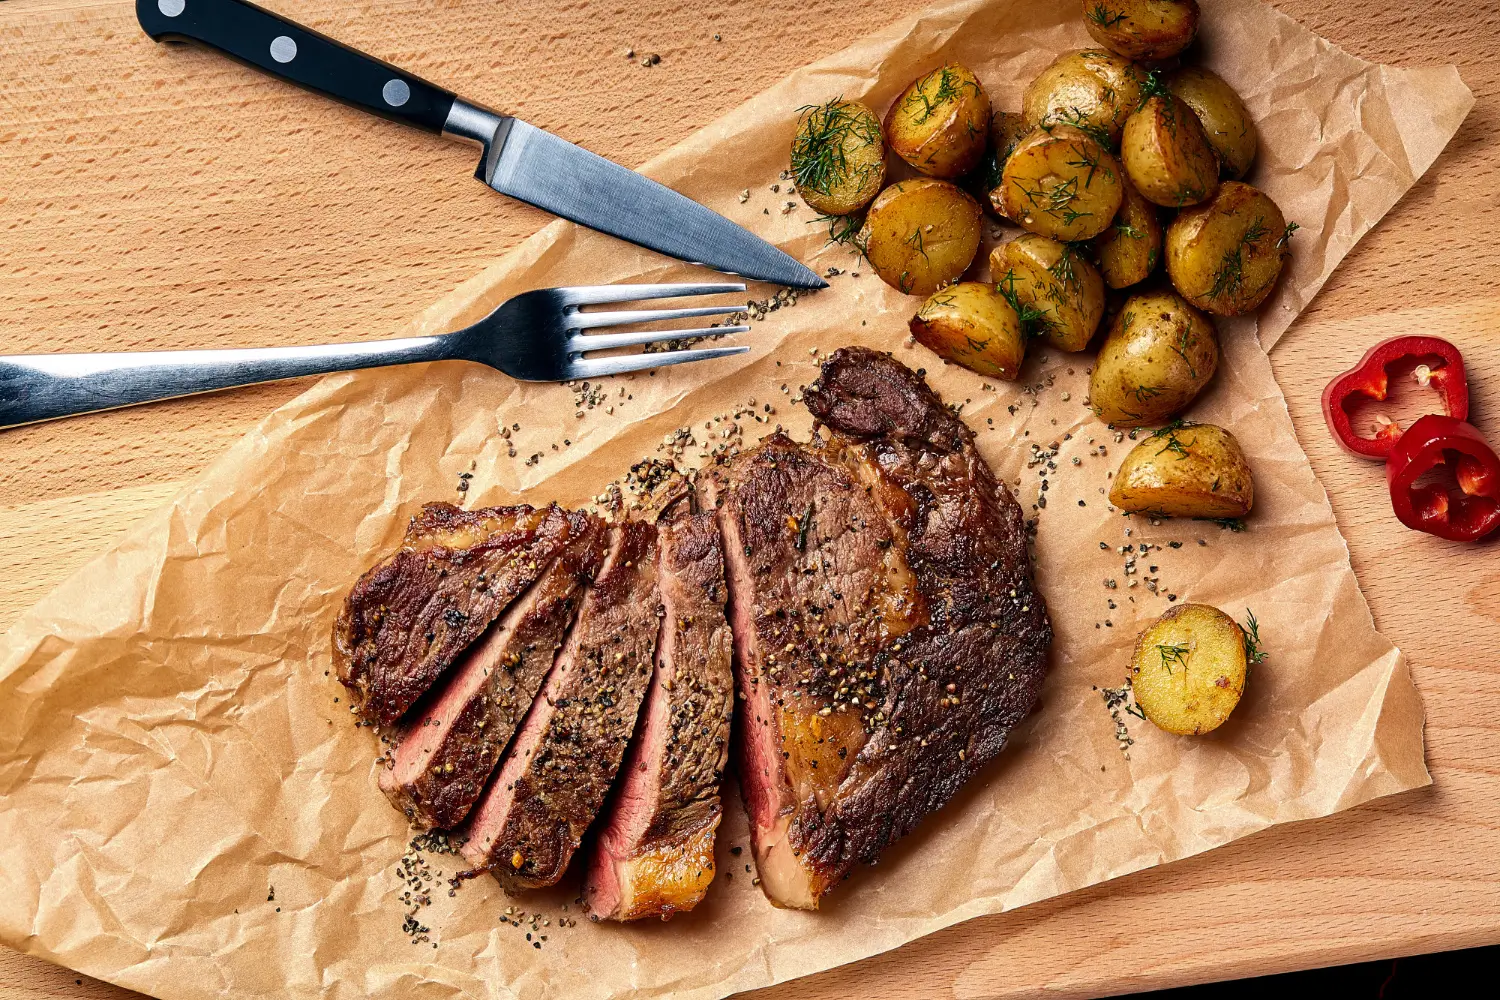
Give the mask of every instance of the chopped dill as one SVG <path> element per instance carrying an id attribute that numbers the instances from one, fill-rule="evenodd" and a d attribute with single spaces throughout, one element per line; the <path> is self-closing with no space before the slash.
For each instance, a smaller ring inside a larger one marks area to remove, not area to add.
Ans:
<path id="1" fill-rule="evenodd" d="M 1164 387 L 1156 386 L 1137 385 L 1134 389 L 1130 390 L 1130 394 L 1134 396 L 1137 402 L 1144 403 L 1153 398 L 1162 394 Z"/>
<path id="2" fill-rule="evenodd" d="M 1284 251 L 1289 248 L 1290 241 L 1294 233 L 1301 228 L 1296 222 L 1288 222 L 1283 233 L 1276 243 L 1276 248 Z"/>
<path id="3" fill-rule="evenodd" d="M 912 89 L 904 104 L 909 105 L 920 103 L 923 109 L 921 114 L 913 120 L 917 124 L 924 124 L 946 104 L 959 100 L 966 89 L 978 94 L 979 88 L 976 81 L 963 79 L 949 66 L 944 66 L 922 78 Z M 938 75 L 937 89 L 929 97 L 927 93 L 928 85 L 934 75 Z"/>
<path id="4" fill-rule="evenodd" d="M 860 256 L 864 256 L 867 248 L 861 234 L 864 219 L 859 214 L 842 216 L 822 215 L 813 220 L 808 224 L 823 223 L 827 226 L 827 245 L 844 245 Z"/>
<path id="5" fill-rule="evenodd" d="M 1257 618 L 1251 609 L 1246 608 L 1248 619 L 1247 623 L 1242 626 L 1242 632 L 1246 659 L 1248 665 L 1256 665 L 1267 659 L 1269 654 L 1262 650 Z"/>
<path id="6" fill-rule="evenodd" d="M 1242 519 L 1234 518 L 1215 518 L 1209 520 L 1223 528 L 1235 533 L 1240 533 L 1247 530 L 1245 523 Z"/>
<path id="7" fill-rule="evenodd" d="M 1208 294 L 1209 298 L 1216 299 L 1226 296 L 1234 297 L 1239 295 L 1243 288 L 1245 279 L 1244 268 L 1247 249 L 1251 253 L 1260 250 L 1260 242 L 1270 232 L 1262 217 L 1257 216 L 1233 248 L 1225 252 L 1215 273 L 1213 284 Z"/>
<path id="8" fill-rule="evenodd" d="M 1177 645 L 1157 644 L 1157 649 L 1161 658 L 1161 664 L 1170 676 L 1173 672 L 1172 664 L 1176 664 L 1185 669 L 1187 668 L 1187 656 L 1189 652 L 1189 645 Z"/>
<path id="9" fill-rule="evenodd" d="M 1117 25 L 1126 20 L 1127 16 L 1124 12 L 1116 13 L 1111 11 L 1104 3 L 1100 2 L 1093 5 L 1085 14 L 1088 19 L 1102 28 L 1108 29 Z"/>
<path id="10" fill-rule="evenodd" d="M 1034 307 L 1031 303 L 1022 301 L 1017 286 L 1018 277 L 1012 268 L 996 285 L 996 290 L 1014 310 L 1018 318 L 1023 333 L 1027 336 L 1036 336 L 1043 332 L 1047 324 L 1047 317 L 1045 312 Z"/>
<path id="11" fill-rule="evenodd" d="M 878 168 L 878 164 L 867 164 L 852 171 L 845 147 L 877 146 L 883 141 L 879 122 L 861 107 L 843 102 L 840 96 L 822 105 L 810 105 L 797 109 L 802 116 L 791 151 L 791 168 L 796 188 L 829 195 L 837 186 L 853 182 L 858 183 Z"/>

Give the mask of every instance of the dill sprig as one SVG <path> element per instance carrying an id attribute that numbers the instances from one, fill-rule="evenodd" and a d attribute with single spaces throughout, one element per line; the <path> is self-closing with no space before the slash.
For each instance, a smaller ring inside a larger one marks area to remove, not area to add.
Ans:
<path id="1" fill-rule="evenodd" d="M 1277 241 L 1276 248 L 1283 251 L 1288 250 L 1291 238 L 1296 231 L 1301 228 L 1296 222 L 1288 222 L 1283 233 Z"/>
<path id="2" fill-rule="evenodd" d="M 1270 232 L 1262 217 L 1257 216 L 1232 249 L 1225 251 L 1215 275 L 1208 297 L 1215 299 L 1225 296 L 1237 297 L 1244 287 L 1244 269 L 1246 253 L 1259 250 L 1261 242 Z"/>
<path id="3" fill-rule="evenodd" d="M 1023 333 L 1026 337 L 1040 335 L 1046 327 L 1047 319 L 1045 312 L 1036 308 L 1032 304 L 1021 301 L 1017 285 L 1018 277 L 1012 268 L 996 285 L 997 292 L 1003 297 L 1016 313 Z"/>
<path id="4" fill-rule="evenodd" d="M 1189 652 L 1189 645 L 1178 645 L 1158 644 L 1156 648 L 1160 654 L 1162 667 L 1171 675 L 1173 662 L 1185 669 L 1187 668 L 1187 656 Z"/>
<path id="5" fill-rule="evenodd" d="M 843 102 L 840 96 L 824 104 L 805 106 L 797 110 L 803 117 L 794 140 L 791 153 L 791 169 L 797 189 L 829 194 L 837 186 L 852 180 L 862 180 L 877 167 L 871 163 L 860 167 L 851 179 L 851 167 L 845 150 L 846 144 L 872 146 L 882 142 L 879 123 L 861 107 Z"/>
<path id="6" fill-rule="evenodd" d="M 1104 3 L 1100 2 L 1093 5 L 1086 13 L 1087 19 L 1105 29 L 1111 28 L 1127 19 L 1127 15 L 1123 12 L 1117 13 L 1111 11 Z"/>
<path id="7" fill-rule="evenodd" d="M 811 220 L 809 224 L 827 224 L 827 245 L 844 245 L 859 256 L 865 256 L 867 247 L 861 236 L 864 218 L 858 214 L 849 215 L 823 215 Z"/>
<path id="8" fill-rule="evenodd" d="M 1223 528 L 1234 533 L 1240 533 L 1247 530 L 1245 522 L 1241 519 L 1237 518 L 1214 518 L 1209 520 Z"/>
<path id="9" fill-rule="evenodd" d="M 925 123 L 945 105 L 960 98 L 966 88 L 978 93 L 979 88 L 975 81 L 962 79 L 950 66 L 944 66 L 929 73 L 914 86 L 905 103 L 909 105 L 919 103 L 923 106 L 923 111 L 914 121 L 918 124 Z M 929 82 L 935 74 L 939 76 L 937 88 L 930 96 L 926 93 Z"/>
<path id="10" fill-rule="evenodd" d="M 1190 426 L 1186 422 L 1178 420 L 1153 433 L 1148 440 L 1165 439 L 1162 449 L 1155 454 L 1159 456 L 1170 452 L 1176 455 L 1178 461 L 1186 460 L 1191 457 L 1190 452 L 1177 436 L 1177 431 Z"/>
<path id="11" fill-rule="evenodd" d="M 1247 623 L 1242 626 L 1242 631 L 1246 660 L 1249 665 L 1256 665 L 1268 658 L 1268 654 L 1261 647 L 1261 641 L 1258 628 L 1258 620 L 1251 609 L 1246 608 L 1248 619 Z"/>

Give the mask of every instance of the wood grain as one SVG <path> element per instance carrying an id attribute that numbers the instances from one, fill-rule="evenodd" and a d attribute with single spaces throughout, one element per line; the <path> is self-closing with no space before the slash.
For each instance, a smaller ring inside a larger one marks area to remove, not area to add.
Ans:
<path id="1" fill-rule="evenodd" d="M 1408 653 L 1426 705 L 1433 787 L 1312 823 L 1277 828 L 1209 854 L 1003 915 L 968 922 L 878 958 L 764 991 L 757 997 L 1084 997 L 1500 941 L 1500 546 L 1463 548 L 1405 531 L 1391 518 L 1379 470 L 1339 453 L 1322 428 L 1319 389 L 1378 336 L 1417 331 L 1446 334 L 1463 347 L 1476 382 L 1475 422 L 1500 438 L 1500 296 L 1491 277 L 1500 258 L 1490 237 L 1500 220 L 1500 26 L 1483 0 L 1449 0 L 1369 9 L 1332 0 L 1280 0 L 1280 8 L 1360 57 L 1403 65 L 1458 64 L 1479 103 L 1435 168 L 1348 259 L 1275 353 L 1274 364 L 1313 467 L 1327 488 L 1379 627 Z M 384 335 L 542 223 L 543 214 L 477 189 L 469 151 L 319 101 L 202 52 L 156 48 L 139 32 L 127 0 L 8 0 L 0 13 L 0 350 L 23 351 L 300 343 Z M 835 0 L 535 2 L 480 0 L 267 0 L 304 22 L 626 163 L 636 164 L 807 62 L 922 6 L 915 0 Z M 267 412 L 305 387 L 294 383 L 7 432 L 0 457 L 0 628 L 153 508 Z M 0 950 L 0 998 L 135 996 L 36 960 Z M 649 70 L 623 58 L 626 47 L 663 57 Z"/>

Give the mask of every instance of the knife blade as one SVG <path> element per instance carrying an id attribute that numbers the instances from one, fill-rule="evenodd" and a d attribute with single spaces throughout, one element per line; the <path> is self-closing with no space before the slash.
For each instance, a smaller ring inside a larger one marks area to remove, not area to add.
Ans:
<path id="1" fill-rule="evenodd" d="M 265 72 L 379 116 L 437 134 L 480 142 L 483 151 L 476 176 L 495 190 L 578 223 L 673 257 L 753 279 L 804 288 L 823 288 L 827 283 L 798 261 L 743 228 L 669 188 L 518 119 L 460 99 L 447 90 L 244 0 L 136 0 L 137 20 L 154 41 L 195 41 Z"/>

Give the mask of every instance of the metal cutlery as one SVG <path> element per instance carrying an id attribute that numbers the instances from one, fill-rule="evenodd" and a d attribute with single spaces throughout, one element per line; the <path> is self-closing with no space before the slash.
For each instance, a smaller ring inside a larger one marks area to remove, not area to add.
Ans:
<path id="1" fill-rule="evenodd" d="M 485 364 L 522 381 L 560 381 L 589 379 L 743 353 L 747 346 L 722 346 L 600 356 L 589 355 L 618 348 L 745 332 L 746 325 L 597 332 L 606 327 L 619 327 L 738 312 L 742 305 L 714 305 L 682 308 L 584 311 L 581 307 L 745 291 L 743 283 L 716 284 L 654 284 L 568 287 L 534 290 L 511 298 L 474 325 L 442 335 L 337 345 L 248 349 L 0 356 L 0 428 L 252 384 L 373 367 L 445 360 L 462 360 Z"/>
<path id="2" fill-rule="evenodd" d="M 465 101 L 446 90 L 243 0 L 136 0 L 137 19 L 153 40 L 200 42 L 253 67 L 374 114 L 430 132 L 478 142 L 483 152 L 475 176 L 495 190 L 586 226 L 677 258 L 754 279 L 803 288 L 825 288 L 827 283 L 801 263 L 737 225 L 677 192 L 513 117 Z"/>

